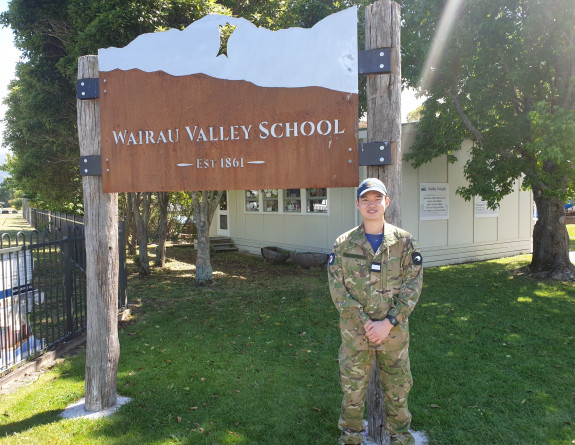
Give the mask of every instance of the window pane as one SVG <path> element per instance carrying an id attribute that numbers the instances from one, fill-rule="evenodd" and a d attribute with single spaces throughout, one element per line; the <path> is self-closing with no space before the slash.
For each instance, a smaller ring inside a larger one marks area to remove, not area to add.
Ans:
<path id="1" fill-rule="evenodd" d="M 227 220 L 227 215 L 220 215 L 220 229 L 222 230 L 226 230 L 228 229 Z"/>
<path id="2" fill-rule="evenodd" d="M 220 210 L 224 210 L 223 211 L 227 210 L 227 191 L 224 191 L 220 202 Z"/>
<path id="3" fill-rule="evenodd" d="M 301 204 L 300 189 L 285 189 L 283 192 L 283 202 L 284 212 L 295 213 L 301 213 Z"/>
<path id="4" fill-rule="evenodd" d="M 263 190 L 263 212 L 278 212 L 278 202 L 279 204 L 278 195 L 278 189 L 273 190 Z"/>
<path id="5" fill-rule="evenodd" d="M 258 212 L 259 210 L 259 194 L 260 194 L 259 190 L 246 190 L 245 195 L 245 210 L 251 212 Z"/>
<path id="6" fill-rule="evenodd" d="M 314 189 L 306 189 L 307 207 L 307 213 L 327 213 L 327 188 L 316 188 Z"/>

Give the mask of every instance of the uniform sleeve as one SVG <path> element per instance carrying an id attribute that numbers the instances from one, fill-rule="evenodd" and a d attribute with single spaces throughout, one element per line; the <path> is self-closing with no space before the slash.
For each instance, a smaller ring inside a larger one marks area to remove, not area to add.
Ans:
<path id="1" fill-rule="evenodd" d="M 395 318 L 400 322 L 406 320 L 412 312 L 418 301 L 421 293 L 423 276 L 422 257 L 416 242 L 409 237 L 403 249 L 401 265 L 402 271 L 402 284 L 399 292 L 394 298 L 394 307 L 387 313 Z"/>
<path id="2" fill-rule="evenodd" d="M 328 279 L 330 292 L 332 300 L 341 317 L 349 319 L 354 319 L 363 326 L 369 320 L 369 316 L 363 311 L 363 307 L 357 300 L 353 299 L 346 285 L 342 262 L 342 253 L 337 243 L 335 243 L 333 252 L 330 256 L 328 267 Z"/>

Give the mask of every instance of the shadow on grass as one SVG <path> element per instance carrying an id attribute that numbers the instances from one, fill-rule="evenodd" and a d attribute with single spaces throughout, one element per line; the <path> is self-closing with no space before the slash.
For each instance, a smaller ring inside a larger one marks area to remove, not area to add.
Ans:
<path id="1" fill-rule="evenodd" d="M 326 270 L 303 271 L 290 264 L 275 266 L 266 264 L 262 258 L 241 254 L 214 255 L 212 265 L 219 275 L 214 286 L 197 287 L 188 274 L 196 252 L 188 252 L 188 257 L 179 251 L 168 257 L 178 262 L 176 270 L 154 271 L 148 279 L 132 279 L 129 291 L 141 301 L 133 313 L 136 321 L 121 328 L 122 355 L 118 377 L 118 392 L 133 399 L 102 426 L 91 434 L 95 440 L 107 443 L 140 444 L 172 440 L 190 444 L 241 443 L 257 444 L 336 443 L 338 438 L 337 419 L 341 400 L 336 359 L 339 340 L 336 311 L 329 296 Z"/>
<path id="2" fill-rule="evenodd" d="M 0 426 L 0 437 L 3 437 L 24 432 L 33 428 L 57 423 L 63 419 L 57 416 L 63 411 L 59 410 L 49 410 L 34 415 L 26 419 L 1 425 Z"/>

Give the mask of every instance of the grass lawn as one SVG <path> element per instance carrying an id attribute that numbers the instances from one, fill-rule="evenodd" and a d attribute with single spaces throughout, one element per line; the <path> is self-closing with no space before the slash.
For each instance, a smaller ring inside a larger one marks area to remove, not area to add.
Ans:
<path id="1" fill-rule="evenodd" d="M 569 234 L 570 240 L 570 251 L 575 251 L 575 224 L 571 224 L 566 226 Z"/>
<path id="2" fill-rule="evenodd" d="M 28 224 L 26 220 L 23 219 L 21 210 L 17 213 L 0 214 L 0 234 L 3 234 L 2 242 L 5 247 L 8 245 L 8 240 L 4 234 L 8 234 L 13 245 L 15 244 L 17 233 L 22 232 L 25 236 L 25 241 L 29 243 L 29 234 L 34 230 Z M 13 209 L 6 209 L 11 212 Z M 22 241 L 19 238 L 19 243 Z"/>
<path id="3" fill-rule="evenodd" d="M 329 297 L 325 270 L 301 271 L 291 265 L 271 266 L 258 257 L 239 254 L 220 254 L 212 256 L 217 285 L 201 288 L 193 286 L 194 252 L 188 247 L 170 247 L 168 267 L 144 280 L 132 275 L 128 290 L 133 309 L 133 319 L 120 327 L 121 354 L 117 385 L 119 394 L 133 399 L 113 416 L 98 420 L 62 420 L 57 414 L 84 394 L 84 354 L 72 357 L 43 375 L 37 382 L 0 398 L 0 443 L 91 444 L 338 444 L 337 422 L 341 397 L 336 359 L 339 345 L 338 315 Z M 409 398 L 414 430 L 424 430 L 432 444 L 570 444 L 575 438 L 575 290 L 573 284 L 532 281 L 520 271 L 530 262 L 527 255 L 502 260 L 425 269 L 423 295 L 411 319 L 411 359 L 415 385 Z"/>

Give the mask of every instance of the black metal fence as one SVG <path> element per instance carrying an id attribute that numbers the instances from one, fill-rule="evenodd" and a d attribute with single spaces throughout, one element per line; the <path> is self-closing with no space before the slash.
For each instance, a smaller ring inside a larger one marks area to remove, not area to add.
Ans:
<path id="1" fill-rule="evenodd" d="M 28 235 L 19 232 L 14 239 L 7 234 L 0 236 L 0 375 L 8 373 L 14 366 L 27 359 L 33 358 L 46 350 L 82 333 L 86 328 L 86 260 L 84 224 L 82 218 L 53 212 L 48 212 L 30 208 L 25 204 L 22 215 L 36 229 Z M 127 307 L 127 279 L 124 222 L 119 225 L 119 258 L 118 309 Z"/>
<path id="2" fill-rule="evenodd" d="M 80 231 L 84 236 L 84 221 L 83 216 L 69 215 L 64 213 L 54 212 L 30 208 L 27 199 L 23 199 L 23 216 L 33 228 L 39 231 L 47 231 L 51 233 L 55 231 L 60 230 L 65 233 L 69 230 Z M 126 308 L 128 304 L 127 295 L 127 279 L 126 256 L 126 241 L 125 222 L 120 220 L 118 231 L 119 255 L 118 309 Z"/>
<path id="3" fill-rule="evenodd" d="M 51 232 L 51 231 L 59 229 L 65 231 L 70 227 L 80 229 L 83 233 L 84 229 L 84 223 L 83 216 L 70 215 L 63 213 L 47 211 L 32 208 L 28 208 L 24 216 L 31 226 L 40 231 L 46 230 Z"/>
<path id="4" fill-rule="evenodd" d="M 7 234 L 2 235 L 0 242 L 0 262 L 2 269 L 0 276 L 0 374 L 5 373 L 21 361 L 34 357 L 45 350 L 82 333 L 86 327 L 86 291 L 84 234 L 79 228 L 71 228 L 65 232 L 59 229 L 41 232 L 34 231 L 27 236 L 20 232 L 14 240 Z"/>

